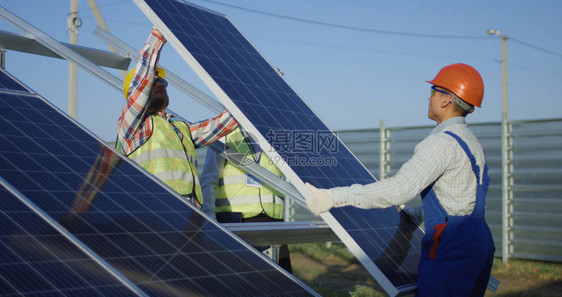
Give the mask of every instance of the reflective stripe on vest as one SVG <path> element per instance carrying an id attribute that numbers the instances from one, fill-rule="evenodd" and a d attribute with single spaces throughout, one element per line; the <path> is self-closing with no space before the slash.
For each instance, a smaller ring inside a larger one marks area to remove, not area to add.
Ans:
<path id="1" fill-rule="evenodd" d="M 169 122 L 161 116 L 151 115 L 151 119 L 153 123 L 153 132 L 149 139 L 132 153 L 128 156 L 132 159 L 161 180 L 181 195 L 190 195 L 195 194 L 199 203 L 202 203 L 202 194 L 196 164 L 196 158 L 195 147 L 191 138 L 191 134 L 189 128 L 186 123 L 180 122 L 171 122 L 182 134 L 181 139 Z"/>
<path id="2" fill-rule="evenodd" d="M 284 203 L 282 194 L 269 186 L 262 183 L 261 187 L 247 186 L 247 173 L 239 169 L 230 162 L 225 161 L 224 167 L 220 169 L 219 176 L 219 185 L 216 192 L 216 212 L 241 212 L 244 218 L 250 218 L 258 215 L 263 212 L 275 219 L 282 219 Z M 256 157 L 239 129 L 237 129 L 226 136 L 226 142 L 230 147 L 235 148 L 240 152 L 245 154 L 249 158 Z M 266 154 L 262 153 L 258 163 L 260 165 L 269 171 L 279 176 L 283 176 L 281 172 L 273 163 Z"/>
<path id="3" fill-rule="evenodd" d="M 164 148 L 159 148 L 161 149 L 156 149 L 152 150 L 150 154 L 141 154 L 134 158 L 135 162 L 141 163 L 152 159 L 161 158 L 175 158 L 182 159 L 187 157 L 188 161 L 197 166 L 197 161 L 196 156 L 192 156 L 185 153 L 187 152 L 183 151 L 172 150 Z"/>

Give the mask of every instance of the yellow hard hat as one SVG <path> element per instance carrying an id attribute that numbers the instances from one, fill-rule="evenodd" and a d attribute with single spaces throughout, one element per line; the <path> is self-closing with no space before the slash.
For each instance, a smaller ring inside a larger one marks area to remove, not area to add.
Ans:
<path id="1" fill-rule="evenodd" d="M 136 67 L 134 67 L 134 68 L 130 70 L 126 77 L 125 76 L 123 87 L 125 99 L 128 100 L 128 97 L 127 97 L 130 85 L 134 75 L 136 71 Z M 156 73 L 157 76 L 163 79 L 165 79 L 166 73 L 164 69 L 160 67 L 158 67 Z"/>

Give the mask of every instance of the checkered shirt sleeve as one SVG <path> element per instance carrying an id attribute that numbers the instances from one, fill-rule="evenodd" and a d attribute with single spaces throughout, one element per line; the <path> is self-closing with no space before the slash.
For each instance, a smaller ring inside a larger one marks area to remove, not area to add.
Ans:
<path id="1" fill-rule="evenodd" d="M 433 188 L 443 207 L 450 215 L 466 215 L 472 212 L 476 195 L 476 178 L 473 173 L 470 161 L 460 145 L 451 137 L 443 133 L 437 133 L 429 136 L 417 145 L 413 156 L 400 169 L 395 176 L 365 185 L 356 184 L 349 187 L 340 187 L 332 189 L 334 205 L 339 206 L 352 205 L 362 208 L 384 208 L 405 203 L 415 198 L 421 191 L 434 182 Z M 457 125 L 449 129 L 465 140 L 476 157 L 478 165 L 483 168 L 485 161 L 484 153 L 476 138 L 466 126 Z"/>
<path id="2" fill-rule="evenodd" d="M 237 128 L 239 124 L 234 118 L 228 111 L 225 111 L 218 116 L 214 118 L 206 120 L 191 124 L 189 124 L 190 129 L 194 144 L 196 148 L 208 145 L 212 143 Z"/>
<path id="3" fill-rule="evenodd" d="M 153 128 L 148 111 L 149 99 L 151 89 L 159 59 L 160 52 L 166 41 L 159 31 L 153 29 L 147 41 L 144 46 L 140 51 L 141 58 L 136 66 L 136 71 L 130 85 L 129 91 L 127 95 L 127 101 L 118 122 L 118 139 L 125 154 L 129 155 L 137 148 L 146 142 L 151 135 Z"/>

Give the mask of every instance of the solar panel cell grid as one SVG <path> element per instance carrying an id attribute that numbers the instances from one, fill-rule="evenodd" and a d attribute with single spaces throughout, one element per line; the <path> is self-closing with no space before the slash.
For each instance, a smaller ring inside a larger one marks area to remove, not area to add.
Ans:
<path id="1" fill-rule="evenodd" d="M 48 224 L 2 185 L 0 189 L 0 296 L 17 295 L 65 295 L 103 296 L 107 294 L 115 296 L 131 296 L 135 295 L 119 281 L 102 268 L 92 259 L 83 253 L 72 243 Z"/>

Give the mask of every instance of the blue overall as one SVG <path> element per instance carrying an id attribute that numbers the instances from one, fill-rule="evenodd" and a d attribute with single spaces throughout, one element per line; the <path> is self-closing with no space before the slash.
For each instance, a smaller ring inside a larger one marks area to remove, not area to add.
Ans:
<path id="1" fill-rule="evenodd" d="M 476 199 L 474 210 L 470 215 L 460 216 L 451 216 L 444 210 L 432 188 L 433 184 L 427 187 L 422 193 L 422 199 L 424 212 L 426 233 L 422 240 L 421 256 L 418 268 L 418 297 L 469 296 L 484 296 L 491 270 L 495 248 L 489 228 L 484 219 L 486 195 L 489 183 L 488 169 L 485 165 L 481 184 L 479 177 L 480 170 L 475 158 L 464 141 L 453 132 L 445 132 L 457 140 L 469 158 L 477 181 Z"/>

